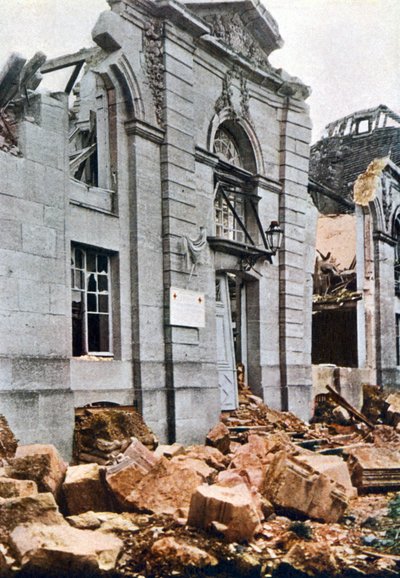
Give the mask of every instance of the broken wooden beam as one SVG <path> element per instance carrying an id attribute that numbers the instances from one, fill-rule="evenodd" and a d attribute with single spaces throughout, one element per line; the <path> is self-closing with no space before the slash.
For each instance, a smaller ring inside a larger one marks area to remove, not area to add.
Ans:
<path id="1" fill-rule="evenodd" d="M 86 61 L 90 57 L 100 50 L 97 48 L 91 48 L 89 49 L 83 49 L 75 53 L 62 56 L 47 60 L 47 62 L 41 67 L 40 72 L 44 74 L 72 66 L 75 66 Z"/>
<path id="2" fill-rule="evenodd" d="M 352 416 L 358 420 L 366 424 L 370 429 L 374 429 L 375 426 L 360 412 L 353 407 L 347 400 L 338 393 L 329 385 L 325 386 L 329 392 L 331 398 L 339 405 L 348 411 Z"/>

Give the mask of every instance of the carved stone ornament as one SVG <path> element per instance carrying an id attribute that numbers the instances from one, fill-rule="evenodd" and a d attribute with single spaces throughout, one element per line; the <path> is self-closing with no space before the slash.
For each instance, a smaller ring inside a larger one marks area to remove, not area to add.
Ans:
<path id="1" fill-rule="evenodd" d="M 203 256 L 203 252 L 207 244 L 207 231 L 205 227 L 201 226 L 200 229 L 199 236 L 194 239 L 184 234 L 181 238 L 182 250 L 185 259 L 186 269 L 192 274 L 195 268 L 198 264 L 202 263 Z"/>
<path id="2" fill-rule="evenodd" d="M 375 198 L 380 180 L 383 170 L 389 161 L 389 157 L 382 158 L 376 158 L 369 164 L 365 172 L 358 176 L 354 184 L 353 188 L 354 202 L 359 205 L 364 206 L 368 206 L 369 202 L 373 201 Z"/>
<path id="3" fill-rule="evenodd" d="M 247 84 L 247 80 L 244 75 L 242 70 L 235 66 L 227 71 L 223 79 L 222 93 L 218 98 L 215 104 L 215 110 L 218 115 L 223 110 L 228 110 L 233 118 L 239 116 L 250 120 L 249 103 L 250 98 Z M 240 86 L 240 111 L 235 110 L 233 102 L 233 80 L 239 80 Z"/>
<path id="4" fill-rule="evenodd" d="M 386 225 L 386 229 L 389 230 L 389 225 L 393 207 L 393 191 L 392 184 L 390 178 L 383 176 L 381 183 L 382 183 L 382 206 Z"/>
<path id="5" fill-rule="evenodd" d="M 253 38 L 251 34 L 247 31 L 243 22 L 237 13 L 230 13 L 226 14 L 215 14 L 204 17 L 211 27 L 211 33 L 235 52 L 249 61 L 255 66 L 268 71 L 271 70 L 271 66 L 266 55 Z"/>
<path id="6" fill-rule="evenodd" d="M 163 117 L 164 80 L 163 47 L 162 39 L 163 27 L 163 22 L 157 19 L 152 19 L 146 22 L 144 29 L 144 53 L 145 57 L 146 71 L 149 81 L 149 83 L 153 98 L 157 122 L 161 128 L 164 124 Z"/>

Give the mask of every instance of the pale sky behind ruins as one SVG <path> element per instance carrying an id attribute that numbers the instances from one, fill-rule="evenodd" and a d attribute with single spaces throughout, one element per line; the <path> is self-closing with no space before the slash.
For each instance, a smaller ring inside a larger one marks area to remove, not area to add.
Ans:
<path id="1" fill-rule="evenodd" d="M 384 104 L 400 113 L 400 73 L 398 65 L 400 53 L 400 0 L 263 0 L 264 4 L 278 22 L 281 34 L 285 41 L 284 47 L 271 55 L 271 64 L 301 78 L 304 82 L 312 87 L 313 93 L 308 100 L 314 125 L 313 140 L 317 139 L 327 123 L 358 110 Z M 107 0 L 0 0 L 1 10 L 0 65 L 11 51 L 16 51 L 29 58 L 38 50 L 45 52 L 49 58 L 79 50 L 92 42 L 90 32 L 100 11 L 108 9 Z"/>

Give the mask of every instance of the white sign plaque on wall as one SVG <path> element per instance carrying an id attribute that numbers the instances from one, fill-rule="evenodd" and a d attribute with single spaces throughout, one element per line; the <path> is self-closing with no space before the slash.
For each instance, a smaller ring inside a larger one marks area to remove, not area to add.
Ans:
<path id="1" fill-rule="evenodd" d="M 194 291 L 170 287 L 170 325 L 189 327 L 205 327 L 205 299 L 204 294 Z"/>

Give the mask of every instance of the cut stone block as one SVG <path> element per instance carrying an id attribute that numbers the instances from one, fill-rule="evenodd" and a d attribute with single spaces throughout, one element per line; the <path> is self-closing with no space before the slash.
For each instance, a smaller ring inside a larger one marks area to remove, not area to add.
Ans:
<path id="1" fill-rule="evenodd" d="M 37 495 L 38 491 L 37 486 L 35 482 L 31 480 L 19 480 L 11 478 L 5 477 L 0 477 L 0 498 L 6 498 L 25 497 Z"/>
<path id="2" fill-rule="evenodd" d="M 216 485 L 209 486 L 205 485 L 198 487 L 191 499 L 188 521 L 188 525 L 206 529 L 214 522 L 219 523 L 227 541 L 243 542 L 251 540 L 256 532 L 261 531 L 261 519 L 252 494 L 245 484 L 239 484 L 232 487 L 224 487 Z"/>
<path id="3" fill-rule="evenodd" d="M 255 434 L 248 437 L 248 443 L 241 446 L 235 451 L 232 461 L 232 466 L 236 468 L 242 468 L 246 469 L 250 466 L 254 466 L 258 467 L 262 464 L 267 464 L 272 460 L 275 453 L 282 450 L 294 449 L 289 437 L 284 432 L 275 434 L 271 434 L 268 436 L 260 436 Z"/>
<path id="4" fill-rule="evenodd" d="M 18 446 L 14 459 L 9 460 L 9 466 L 6 467 L 6 472 L 9 477 L 20 479 L 32 480 L 36 482 L 40 492 L 50 492 L 57 497 L 64 479 L 67 468 L 67 464 L 63 461 L 57 450 L 53 445 L 35 444 Z"/>
<path id="5" fill-rule="evenodd" d="M 266 483 L 267 465 L 261 465 L 259 466 L 251 466 L 244 468 L 233 468 L 219 472 L 216 480 L 219 485 L 235 485 L 235 483 L 246 483 L 250 488 L 254 488 L 259 491 L 261 491 Z"/>
<path id="6" fill-rule="evenodd" d="M 147 474 L 151 471 L 154 466 L 158 463 L 159 458 L 145 447 L 140 441 L 134 440 L 124 453 L 124 459 L 118 464 L 107 468 L 106 479 L 107 484 L 119 504 L 124 507 L 129 506 L 129 502 L 127 499 L 137 483 Z"/>
<path id="7" fill-rule="evenodd" d="M 57 573 L 62 574 L 78 572 L 82 576 L 97 571 L 110 571 L 114 569 L 115 565 L 123 544 L 119 538 L 97 531 L 81 530 L 68 526 L 48 526 L 41 524 L 32 524 L 27 526 L 19 526 L 11 533 L 11 542 L 22 568 L 30 572 L 51 572 L 51 576 Z"/>
<path id="8" fill-rule="evenodd" d="M 0 541 L 6 542 L 9 534 L 13 531 L 16 526 L 23 524 L 29 524 L 38 520 L 45 524 L 49 524 L 53 525 L 58 524 L 65 526 L 67 523 L 59 511 L 53 495 L 50 493 L 41 493 L 33 496 L 6 499 L 0 501 Z"/>
<path id="9" fill-rule="evenodd" d="M 366 490 L 376 488 L 391 488 L 400 487 L 400 452 L 390 448 L 376 447 L 368 445 L 345 451 L 349 455 L 348 464 L 353 484 L 358 488 L 362 490 Z"/>
<path id="10" fill-rule="evenodd" d="M 343 486 L 349 499 L 353 498 L 357 496 L 357 490 L 352 484 L 349 470 L 345 461 L 338 456 L 330 455 L 325 456 L 316 454 L 302 454 L 295 457 L 297 459 L 308 465 L 318 472 L 326 475 L 331 479 Z"/>
<path id="11" fill-rule="evenodd" d="M 225 454 L 229 453 L 230 449 L 230 433 L 228 427 L 224 423 L 220 422 L 210 430 L 206 437 L 206 445 L 208 445 L 217 448 L 221 453 Z"/>
<path id="12" fill-rule="evenodd" d="M 174 443 L 175 444 L 168 445 L 162 444 L 158 446 L 154 452 L 154 455 L 159 458 L 163 457 L 171 458 L 182 454 L 185 452 L 185 448 L 182 444 Z"/>
<path id="13" fill-rule="evenodd" d="M 177 464 L 192 470 L 200 475 L 203 479 L 208 481 L 217 471 L 213 468 L 212 468 L 203 460 L 184 455 L 179 455 L 171 459 L 171 463 Z"/>
<path id="14" fill-rule="evenodd" d="M 333 523 L 339 520 L 348 505 L 348 500 L 345 488 L 324 474 L 318 472 L 307 464 L 283 451 L 276 454 L 270 466 L 264 490 L 264 495 L 275 507 L 288 513 L 298 514 L 318 520 Z"/>
<path id="15" fill-rule="evenodd" d="M 204 482 L 205 478 L 183 464 L 170 462 L 163 457 L 135 486 L 132 492 L 126 497 L 125 502 L 130 509 L 159 514 L 170 514 L 179 517 L 186 517 L 188 512 L 191 496 L 198 486 Z"/>
<path id="16" fill-rule="evenodd" d="M 62 487 L 68 511 L 71 515 L 75 515 L 90 511 L 106 511 L 111 509 L 111 501 L 104 483 L 101 476 L 101 469 L 97 463 L 72 466 L 68 468 L 65 480 Z"/>
<path id="17" fill-rule="evenodd" d="M 185 456 L 192 457 L 204 461 L 208 465 L 213 468 L 219 471 L 224 469 L 228 466 L 229 462 L 229 458 L 223 454 L 216 448 L 209 446 L 197 445 L 193 445 L 186 448 Z"/>

